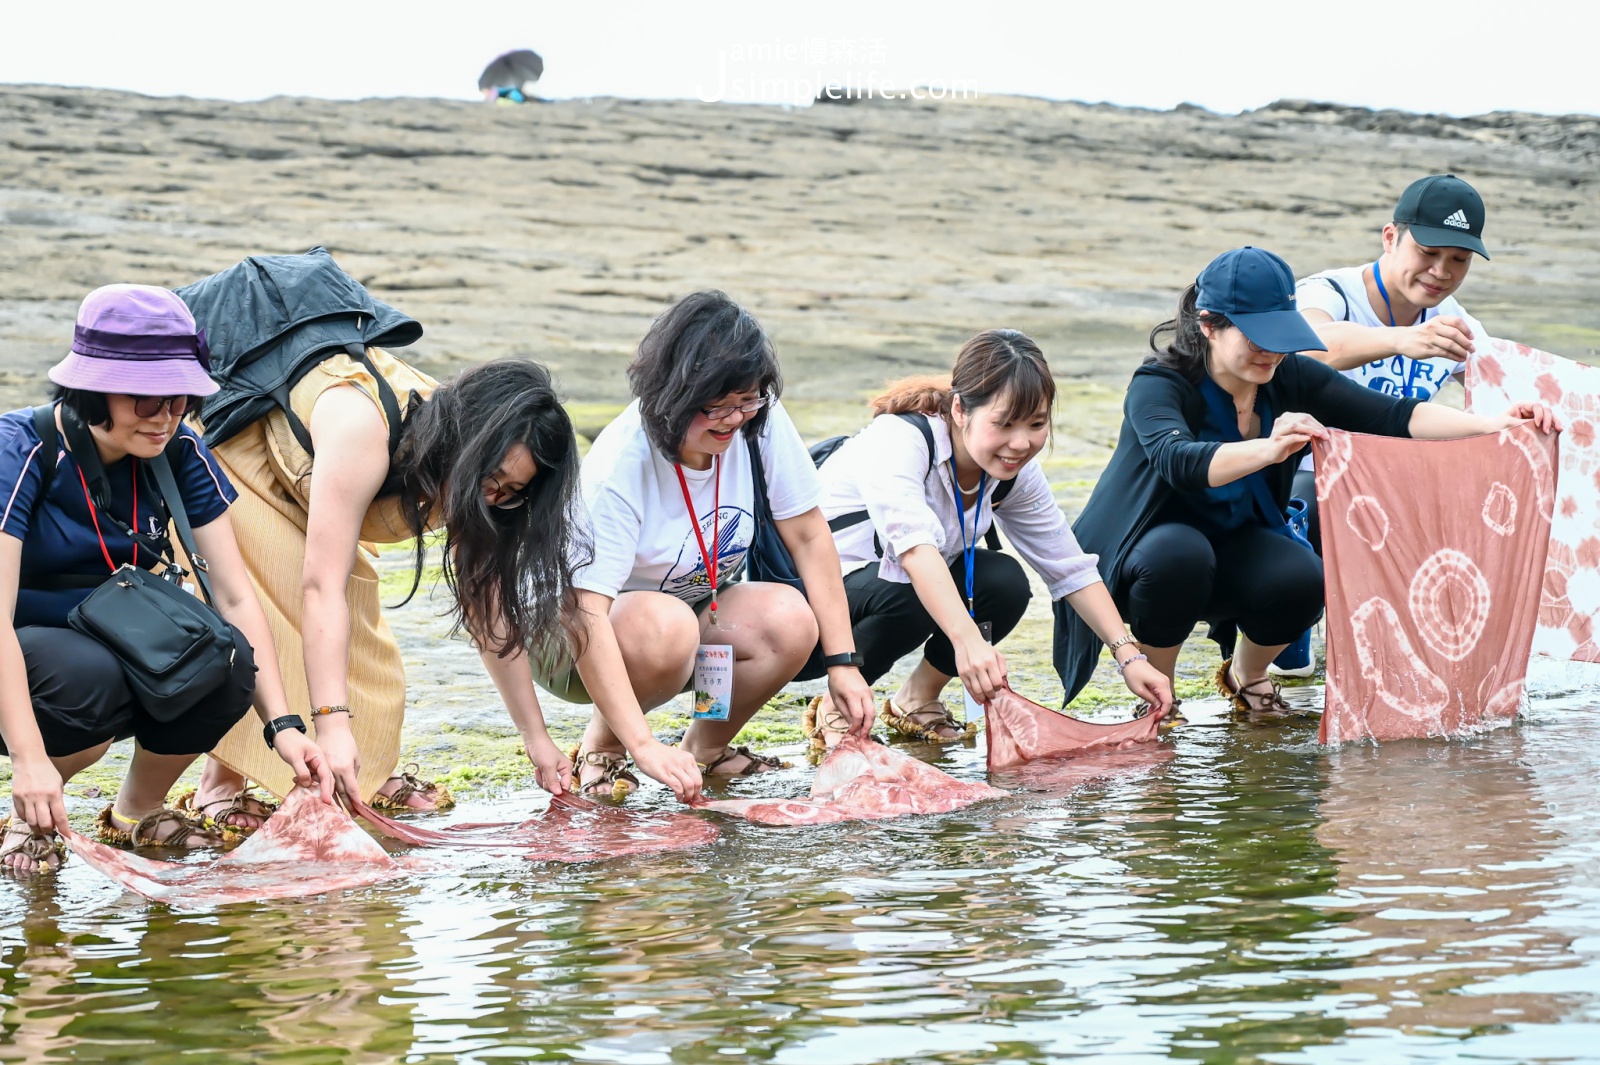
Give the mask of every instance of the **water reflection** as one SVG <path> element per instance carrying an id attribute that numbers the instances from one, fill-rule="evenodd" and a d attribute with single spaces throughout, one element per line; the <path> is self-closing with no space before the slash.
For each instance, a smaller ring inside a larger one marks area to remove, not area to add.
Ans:
<path id="1" fill-rule="evenodd" d="M 786 830 L 726 821 L 723 838 L 705 849 L 573 867 L 477 858 L 446 873 L 322 899 L 180 914 L 136 901 L 72 862 L 57 885 L 0 888 L 0 1061 L 149 1060 L 190 1052 L 196 1060 L 716 1062 L 1058 1062 L 1090 1055 L 1117 1060 L 1292 1061 L 1514 1059 L 1509 1041 L 1574 1059 L 1600 998 L 1600 832 L 1590 815 L 1599 716 L 1567 702 L 1538 708 L 1525 725 L 1470 742 L 1321 751 L 1308 728 L 1242 730 L 1198 713 L 1168 748 L 1022 771 L 995 781 L 1016 794 L 940 817 Z M 924 753 L 963 779 L 982 778 L 982 747 Z M 461 812 L 469 821 L 524 817 L 532 796 Z M 744 794 L 802 792 L 809 778 L 800 771 L 756 782 Z"/>

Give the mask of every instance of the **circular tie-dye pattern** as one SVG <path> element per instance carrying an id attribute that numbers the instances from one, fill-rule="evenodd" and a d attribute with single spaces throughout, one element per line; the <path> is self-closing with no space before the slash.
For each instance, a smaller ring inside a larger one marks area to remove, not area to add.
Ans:
<path id="1" fill-rule="evenodd" d="M 1353 498 L 1346 512 L 1346 522 L 1353 532 L 1374 551 L 1379 551 L 1383 548 L 1390 530 L 1389 518 L 1380 501 L 1372 496 L 1361 495 Z"/>
<path id="2" fill-rule="evenodd" d="M 1425 560 L 1412 579 L 1409 591 L 1409 607 L 1420 636 L 1430 648 L 1451 661 L 1461 661 L 1477 646 L 1487 625 L 1492 597 L 1488 582 L 1475 562 L 1461 551 L 1445 547 Z"/>
<path id="3" fill-rule="evenodd" d="M 1482 519 L 1487 527 L 1500 536 L 1509 536 L 1515 533 L 1518 502 L 1514 492 L 1504 483 L 1496 481 L 1492 485 L 1484 501 L 1482 509 Z"/>

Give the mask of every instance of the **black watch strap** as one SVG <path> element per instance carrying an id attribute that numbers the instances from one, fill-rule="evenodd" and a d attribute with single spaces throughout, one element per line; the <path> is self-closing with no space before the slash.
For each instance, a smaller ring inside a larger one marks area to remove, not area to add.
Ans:
<path id="1" fill-rule="evenodd" d="M 822 658 L 822 663 L 826 669 L 838 666 L 852 666 L 858 668 L 864 667 L 864 658 L 858 651 L 850 651 L 831 655 L 827 655 Z"/>
<path id="2" fill-rule="evenodd" d="M 263 737 L 269 749 L 275 749 L 275 738 L 278 733 L 290 729 L 295 729 L 304 734 L 308 731 L 304 721 L 299 715 L 285 715 L 274 719 L 263 727 Z"/>

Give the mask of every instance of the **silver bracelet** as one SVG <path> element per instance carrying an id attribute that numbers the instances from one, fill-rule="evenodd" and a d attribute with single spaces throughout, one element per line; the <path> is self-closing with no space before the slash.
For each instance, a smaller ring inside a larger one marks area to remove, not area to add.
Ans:
<path id="1" fill-rule="evenodd" d="M 1114 660 L 1114 664 L 1119 676 L 1123 675 L 1126 667 L 1134 662 L 1140 661 L 1144 661 L 1148 662 L 1148 656 L 1142 653 L 1138 653 L 1122 663 Z"/>
<path id="2" fill-rule="evenodd" d="M 1130 632 L 1106 646 L 1114 656 L 1116 652 L 1120 647 L 1137 642 L 1135 636 Z"/>

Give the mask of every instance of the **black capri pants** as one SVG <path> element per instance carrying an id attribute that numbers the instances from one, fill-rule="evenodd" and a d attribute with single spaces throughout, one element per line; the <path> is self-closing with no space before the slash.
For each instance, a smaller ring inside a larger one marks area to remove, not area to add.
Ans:
<path id="1" fill-rule="evenodd" d="M 879 563 L 873 562 L 843 577 L 857 649 L 864 659 L 863 677 L 874 684 L 902 658 L 920 646 L 931 667 L 946 675 L 957 675 L 953 646 L 947 636 L 938 629 L 910 583 L 893 582 L 879 577 Z M 980 549 L 975 552 L 974 579 L 974 609 L 977 622 L 989 622 L 996 645 L 1019 623 L 1031 595 L 1028 579 L 1018 559 L 1000 552 Z M 964 595 L 966 580 L 964 559 L 959 558 L 949 569 L 957 590 Z"/>
<path id="2" fill-rule="evenodd" d="M 1198 622 L 1232 623 L 1255 644 L 1266 647 L 1290 643 L 1314 624 L 1324 605 L 1322 559 L 1299 542 L 1261 526 L 1249 526 L 1210 537 L 1196 527 L 1177 521 L 1155 525 L 1135 544 L 1121 566 L 1117 605 L 1139 643 L 1153 647 L 1172 647 L 1185 642 Z"/>
<path id="3" fill-rule="evenodd" d="M 164 755 L 197 755 L 209 751 L 251 707 L 249 696 L 224 696 L 203 700 L 187 714 L 168 722 L 157 722 L 138 706 L 126 684 L 119 661 L 103 644 L 70 628 L 26 626 L 15 632 L 24 655 L 35 716 L 47 755 L 58 758 L 73 755 L 110 741 L 134 738 L 149 753 Z M 0 739 L 0 755 L 9 753 Z"/>

